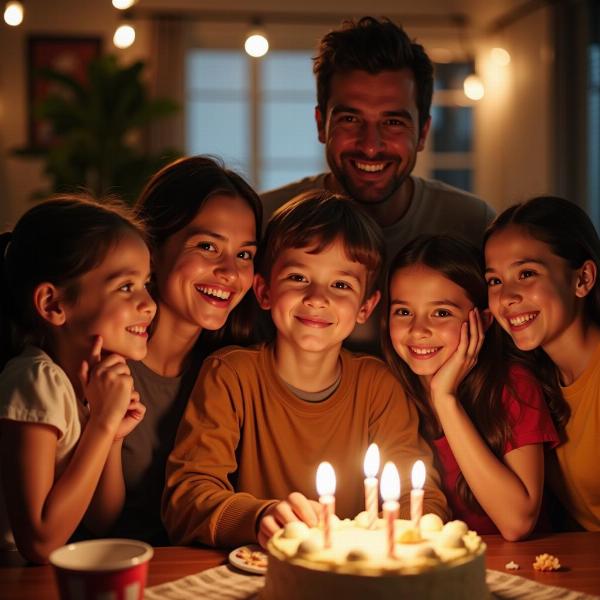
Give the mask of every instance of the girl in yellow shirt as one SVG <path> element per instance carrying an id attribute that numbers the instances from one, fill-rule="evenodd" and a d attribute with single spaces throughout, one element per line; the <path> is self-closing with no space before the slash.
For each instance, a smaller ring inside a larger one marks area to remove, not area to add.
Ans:
<path id="1" fill-rule="evenodd" d="M 555 491 L 573 518 L 586 530 L 600 531 L 600 477 L 597 472 L 600 461 L 600 324 L 600 287 L 598 283 L 598 267 L 600 263 L 600 240 L 590 219 L 582 209 L 567 200 L 555 197 L 538 197 L 509 208 L 497 217 L 488 230 L 485 241 L 486 278 L 488 285 L 490 310 L 498 322 L 511 336 L 519 349 L 538 353 L 540 369 L 539 378 L 547 386 L 560 385 L 571 412 L 565 431 L 566 439 L 556 450 L 558 469 L 550 478 Z"/>

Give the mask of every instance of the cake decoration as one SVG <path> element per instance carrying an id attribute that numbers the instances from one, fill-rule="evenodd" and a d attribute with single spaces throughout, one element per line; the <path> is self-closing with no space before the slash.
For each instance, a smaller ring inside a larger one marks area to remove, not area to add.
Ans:
<path id="1" fill-rule="evenodd" d="M 365 459 L 365 510 L 352 519 L 339 519 L 335 514 L 336 473 L 330 463 L 322 462 L 317 470 L 317 490 L 321 507 L 320 526 L 310 528 L 302 522 L 290 523 L 274 534 L 267 544 L 269 558 L 265 586 L 259 596 L 264 600 L 320 600 L 327 597 L 337 597 L 349 600 L 375 597 L 381 600 L 397 600 L 403 598 L 426 598 L 430 600 L 458 600 L 485 599 L 490 596 L 485 579 L 485 545 L 479 536 L 462 521 L 452 521 L 444 525 L 439 516 L 430 513 L 421 516 L 426 475 L 423 462 L 418 460 L 413 469 L 410 520 L 399 519 L 400 476 L 393 462 L 385 463 L 379 484 L 383 504 L 382 519 L 374 514 L 373 489 L 376 485 L 379 459 L 378 450 L 372 444 Z"/>
<path id="2" fill-rule="evenodd" d="M 386 519 L 378 518 L 370 530 L 368 516 L 361 513 L 354 519 L 332 519 L 330 525 L 331 547 L 325 547 L 323 525 L 312 528 L 288 524 L 268 542 L 269 562 L 265 585 L 261 598 L 271 600 L 284 597 L 288 600 L 314 600 L 336 594 L 345 599 L 377 597 L 383 600 L 402 598 L 426 597 L 435 600 L 451 597 L 459 599 L 488 598 L 489 594 L 485 581 L 485 542 L 461 521 L 452 521 L 444 525 L 437 515 L 425 514 L 417 527 L 411 520 L 394 519 L 393 556 L 389 552 L 389 532 Z"/>

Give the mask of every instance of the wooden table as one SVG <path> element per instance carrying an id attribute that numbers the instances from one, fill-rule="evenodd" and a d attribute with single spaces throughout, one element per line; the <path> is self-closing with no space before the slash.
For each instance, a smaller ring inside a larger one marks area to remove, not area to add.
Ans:
<path id="1" fill-rule="evenodd" d="M 505 564 L 512 560 L 520 565 L 520 570 L 511 573 L 532 579 L 543 584 L 557 586 L 600 596 L 600 533 L 581 532 L 549 535 L 515 543 L 505 541 L 499 536 L 483 536 L 487 544 L 487 568 L 504 571 Z M 14 600 L 58 600 L 51 566 L 26 566 L 14 556 L 0 553 L 0 598 Z M 149 570 L 148 587 L 180 578 L 225 563 L 227 552 L 204 548 L 162 547 L 156 549 Z M 542 573 L 533 570 L 532 565 L 535 555 L 548 553 L 558 556 L 563 567 L 560 572 Z"/>

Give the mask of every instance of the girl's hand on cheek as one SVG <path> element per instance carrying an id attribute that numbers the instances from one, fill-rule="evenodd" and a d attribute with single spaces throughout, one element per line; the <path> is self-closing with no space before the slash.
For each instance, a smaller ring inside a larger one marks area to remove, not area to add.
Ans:
<path id="1" fill-rule="evenodd" d="M 432 402 L 451 396 L 455 396 L 459 384 L 475 365 L 484 340 L 484 330 L 479 312 L 476 308 L 469 311 L 468 322 L 462 322 L 458 347 L 451 357 L 444 363 L 431 379 L 430 388 Z"/>

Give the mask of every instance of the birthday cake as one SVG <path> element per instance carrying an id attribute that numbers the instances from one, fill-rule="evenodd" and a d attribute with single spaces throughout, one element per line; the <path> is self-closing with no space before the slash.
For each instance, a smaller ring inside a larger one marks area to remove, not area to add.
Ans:
<path id="1" fill-rule="evenodd" d="M 268 544 L 269 558 L 265 586 L 261 594 L 263 600 L 307 600 L 337 597 L 346 600 L 354 598 L 376 598 L 383 600 L 405 598 L 436 599 L 481 599 L 490 597 L 485 580 L 485 544 L 475 532 L 469 530 L 464 522 L 452 521 L 444 525 L 438 516 L 431 514 L 423 515 L 417 528 L 411 521 L 395 520 L 393 554 L 390 558 L 388 533 L 383 519 L 379 519 L 372 530 L 368 528 L 367 513 L 360 513 L 354 520 L 334 518 L 331 530 L 331 548 L 325 548 L 322 527 L 311 528 L 300 522 L 289 523 L 271 538 Z"/>

